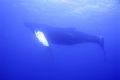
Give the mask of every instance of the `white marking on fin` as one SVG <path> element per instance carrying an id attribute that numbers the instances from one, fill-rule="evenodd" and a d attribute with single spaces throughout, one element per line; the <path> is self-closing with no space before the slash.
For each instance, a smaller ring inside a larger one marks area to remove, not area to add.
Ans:
<path id="1" fill-rule="evenodd" d="M 37 38 L 44 46 L 49 47 L 49 44 L 43 32 L 39 31 L 35 31 L 35 34 Z"/>

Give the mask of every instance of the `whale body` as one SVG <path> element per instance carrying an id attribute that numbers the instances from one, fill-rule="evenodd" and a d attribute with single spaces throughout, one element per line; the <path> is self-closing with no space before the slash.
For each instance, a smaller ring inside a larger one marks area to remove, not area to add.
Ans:
<path id="1" fill-rule="evenodd" d="M 36 33 L 38 31 L 44 33 L 43 37 L 44 36 L 45 36 L 48 42 L 46 43 L 49 43 L 49 47 L 51 44 L 60 45 L 67 45 L 67 46 L 79 44 L 84 43 L 94 43 L 99 45 L 102 49 L 104 52 L 104 38 L 101 36 L 97 36 L 89 34 L 79 31 L 73 27 L 74 28 L 65 28 L 55 27 L 44 24 L 35 23 L 29 22 L 25 22 L 24 25 L 29 28 L 32 32 Z M 105 53 L 104 54 L 105 56 Z"/>
<path id="2" fill-rule="evenodd" d="M 81 32 L 74 28 L 63 28 L 53 27 L 48 25 L 36 23 L 24 23 L 25 26 L 29 28 L 32 32 L 38 31 L 42 31 L 45 35 L 47 39 L 50 44 L 65 45 L 74 45 L 82 43 L 95 43 L 99 45 L 100 47 L 104 48 L 104 38 L 102 36 L 98 36 L 92 35 L 82 32 Z"/>

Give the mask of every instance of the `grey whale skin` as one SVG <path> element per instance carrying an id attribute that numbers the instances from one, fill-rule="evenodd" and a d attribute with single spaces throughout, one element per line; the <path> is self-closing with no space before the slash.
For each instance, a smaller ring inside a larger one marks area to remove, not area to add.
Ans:
<path id="1" fill-rule="evenodd" d="M 37 30 L 42 31 L 46 37 L 50 46 L 50 44 L 63 45 L 69 45 L 67 46 L 74 45 L 84 43 L 94 43 L 99 45 L 102 49 L 104 53 L 104 61 L 106 60 L 105 57 L 106 56 L 104 48 L 104 38 L 102 36 L 98 36 L 87 34 L 83 32 L 81 32 L 77 30 L 74 28 L 60 28 L 47 25 L 43 24 L 28 22 L 27 22 L 23 24 L 33 32 L 35 32 Z"/>

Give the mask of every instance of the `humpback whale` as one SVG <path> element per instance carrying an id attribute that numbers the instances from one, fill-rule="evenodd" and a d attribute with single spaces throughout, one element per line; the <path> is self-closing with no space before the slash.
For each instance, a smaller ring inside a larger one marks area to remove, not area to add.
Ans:
<path id="1" fill-rule="evenodd" d="M 84 43 L 94 43 L 99 45 L 102 49 L 104 52 L 104 38 L 102 36 L 98 36 L 92 35 L 79 31 L 73 27 L 69 28 L 67 28 L 55 27 L 44 24 L 34 23 L 29 22 L 25 22 L 24 25 L 29 28 L 32 32 L 34 32 L 40 41 L 41 42 L 42 42 L 44 46 L 50 47 L 51 44 L 62 45 L 69 45 L 67 46 L 74 45 Z M 104 55 L 105 57 L 105 52 Z"/>

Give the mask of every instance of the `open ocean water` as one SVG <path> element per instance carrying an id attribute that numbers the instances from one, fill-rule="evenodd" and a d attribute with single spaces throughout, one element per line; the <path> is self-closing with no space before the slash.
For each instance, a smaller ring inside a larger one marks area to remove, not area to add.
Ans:
<path id="1" fill-rule="evenodd" d="M 120 8 L 120 0 L 0 0 L 0 80 L 120 80 Z M 87 43 L 74 45 L 70 46 L 58 45 L 51 45 L 52 51 L 52 55 L 54 59 L 51 59 L 49 53 L 46 48 L 42 46 L 35 36 L 35 35 L 29 28 L 25 27 L 24 22 L 30 22 L 46 24 L 52 26 L 60 27 L 65 28 L 73 27 L 80 31 L 90 34 L 95 35 L 102 35 L 105 40 L 104 44 L 106 53 L 106 62 L 104 62 L 104 57 L 103 52 L 99 46 L 93 43 Z"/>

